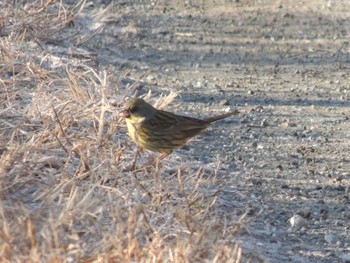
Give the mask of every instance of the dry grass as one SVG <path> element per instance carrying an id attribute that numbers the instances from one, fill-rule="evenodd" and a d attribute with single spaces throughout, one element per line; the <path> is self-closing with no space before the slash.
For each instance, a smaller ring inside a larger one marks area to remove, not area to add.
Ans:
<path id="1" fill-rule="evenodd" d="M 0 70 L 0 250 L 1 262 L 192 262 L 241 262 L 242 252 L 234 240 L 235 233 L 246 227 L 245 217 L 225 214 L 217 205 L 216 170 L 207 170 L 190 167 L 175 161 L 165 161 L 159 168 L 149 167 L 141 161 L 137 171 L 130 171 L 129 166 L 132 160 L 135 148 L 125 134 L 124 123 L 118 123 L 117 110 L 108 102 L 114 99 L 121 105 L 124 97 L 132 92 L 132 88 L 126 89 L 119 86 L 120 80 L 127 77 L 128 72 L 120 72 L 118 80 L 112 74 L 92 66 L 86 61 L 69 56 L 69 48 L 60 46 L 64 52 L 54 55 L 48 50 L 47 45 L 55 45 L 63 41 L 79 45 L 79 40 L 90 38 L 68 29 L 84 7 L 84 0 L 69 10 L 64 4 L 53 1 L 37 1 L 32 4 L 18 1 L 6 1 L 1 11 Z"/>

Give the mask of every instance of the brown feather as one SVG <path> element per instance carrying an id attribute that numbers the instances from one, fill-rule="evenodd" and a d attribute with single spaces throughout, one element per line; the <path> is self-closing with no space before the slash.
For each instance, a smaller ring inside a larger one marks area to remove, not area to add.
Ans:
<path id="1" fill-rule="evenodd" d="M 220 115 L 212 117 L 211 117 L 204 120 L 208 123 L 211 123 L 228 117 L 233 116 L 239 115 L 241 113 L 237 110 L 234 110 L 234 111 Z"/>
<path id="2" fill-rule="evenodd" d="M 134 98 L 127 103 L 123 114 L 127 121 L 129 134 L 133 140 L 143 148 L 153 151 L 170 154 L 173 149 L 182 147 L 184 145 L 193 137 L 197 135 L 207 128 L 211 123 L 225 118 L 239 114 L 239 110 L 208 118 L 203 120 L 191 117 L 183 116 L 160 110 L 158 110 L 143 100 L 144 99 Z"/>

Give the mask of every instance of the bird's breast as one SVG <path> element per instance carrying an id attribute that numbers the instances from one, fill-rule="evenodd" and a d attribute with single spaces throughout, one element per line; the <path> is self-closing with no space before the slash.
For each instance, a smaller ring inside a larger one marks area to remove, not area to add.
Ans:
<path id="1" fill-rule="evenodd" d="M 138 139 L 137 138 L 137 131 L 134 124 L 129 120 L 127 118 L 126 122 L 129 135 L 133 141 L 137 143 Z"/>

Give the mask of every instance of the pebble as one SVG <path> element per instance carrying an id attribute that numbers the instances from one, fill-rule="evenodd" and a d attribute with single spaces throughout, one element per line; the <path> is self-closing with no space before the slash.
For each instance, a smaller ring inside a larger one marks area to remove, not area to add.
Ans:
<path id="1" fill-rule="evenodd" d="M 155 80 L 157 78 L 153 75 L 151 74 L 147 76 L 146 79 L 147 81 L 151 82 Z"/>
<path id="2" fill-rule="evenodd" d="M 335 234 L 326 234 L 324 237 L 325 241 L 330 244 L 336 244 L 339 239 L 338 238 Z"/>
<path id="3" fill-rule="evenodd" d="M 305 209 L 301 209 L 303 210 L 298 211 L 298 215 L 299 215 L 306 219 L 309 219 L 312 213 L 312 211 L 310 209 L 306 208 Z"/>
<path id="4" fill-rule="evenodd" d="M 305 220 L 302 216 L 298 215 L 295 215 L 289 219 L 289 221 L 291 225 L 292 229 L 297 230 L 301 230 L 302 228 L 306 228 L 308 224 L 307 221 L 308 220 Z"/>
<path id="5" fill-rule="evenodd" d="M 350 263 L 350 254 L 345 254 L 341 256 L 340 255 L 340 259 L 345 263 Z"/>
<path id="6" fill-rule="evenodd" d="M 203 83 L 202 85 L 202 82 L 198 81 L 195 85 L 195 87 L 199 88 L 202 87 Z"/>
<path id="7" fill-rule="evenodd" d="M 230 105 L 230 101 L 226 99 L 223 100 L 219 102 L 221 103 L 218 103 L 222 106 L 226 106 Z"/>
<path id="8" fill-rule="evenodd" d="M 264 119 L 262 120 L 260 125 L 262 126 L 260 127 L 267 127 L 268 125 L 268 123 L 266 119 Z"/>
<path id="9" fill-rule="evenodd" d="M 234 86 L 233 82 L 229 82 L 224 86 L 227 87 L 234 87 Z"/>

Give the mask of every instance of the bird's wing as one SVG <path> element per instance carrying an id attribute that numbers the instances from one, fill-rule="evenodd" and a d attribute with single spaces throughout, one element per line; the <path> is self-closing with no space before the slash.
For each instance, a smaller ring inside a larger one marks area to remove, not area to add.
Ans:
<path id="1" fill-rule="evenodd" d="M 207 122 L 199 119 L 183 116 L 177 115 L 167 112 L 158 110 L 155 116 L 143 124 L 148 126 L 148 128 L 156 129 L 160 129 L 164 131 L 171 131 L 174 129 L 178 130 L 177 131 L 181 130 L 202 129 L 206 127 L 207 127 Z"/>

